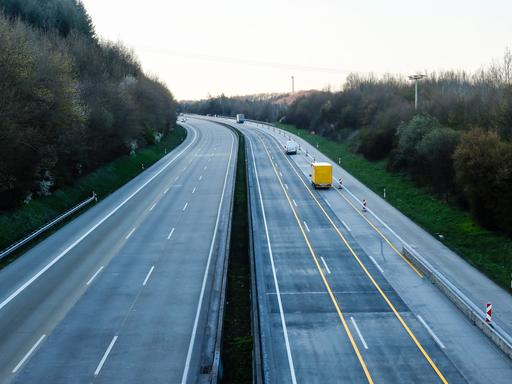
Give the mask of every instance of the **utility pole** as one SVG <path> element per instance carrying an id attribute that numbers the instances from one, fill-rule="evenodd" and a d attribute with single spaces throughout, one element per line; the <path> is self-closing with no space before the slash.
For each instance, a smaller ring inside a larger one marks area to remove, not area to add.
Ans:
<path id="1" fill-rule="evenodd" d="M 418 104 L 418 81 L 423 78 L 427 76 L 426 75 L 420 74 L 414 74 L 416 75 L 412 75 L 408 76 L 409 79 L 415 81 L 415 110 L 417 110 Z"/>
<path id="2" fill-rule="evenodd" d="M 291 78 L 292 82 L 292 94 L 294 94 L 294 77 L 292 74 Z"/>

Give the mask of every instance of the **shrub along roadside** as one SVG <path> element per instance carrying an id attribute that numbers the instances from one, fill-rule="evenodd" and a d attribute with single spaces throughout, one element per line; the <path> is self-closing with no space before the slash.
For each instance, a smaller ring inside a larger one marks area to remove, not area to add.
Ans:
<path id="1" fill-rule="evenodd" d="M 177 126 L 157 144 L 136 151 L 135 155 L 121 157 L 99 168 L 95 171 L 77 180 L 74 185 L 57 190 L 52 195 L 36 199 L 14 211 L 0 214 L 0 249 L 4 249 L 9 245 L 25 236 L 60 214 L 74 206 L 92 194 L 93 191 L 97 193 L 99 199 L 104 198 L 137 175 L 142 171 L 142 163 L 145 169 L 163 157 L 166 151 L 168 152 L 182 142 L 186 136 L 186 130 L 180 126 Z M 13 260 L 34 243 L 31 243 L 0 262 L 0 267 L 4 266 Z M 62 224 L 43 235 L 36 241 L 40 241 L 58 229 Z M 77 212 L 68 221 L 81 212 Z"/>
<path id="2" fill-rule="evenodd" d="M 498 234 L 484 229 L 476 224 L 467 213 L 447 203 L 435 198 L 424 189 L 417 187 L 411 179 L 404 174 L 391 173 L 386 171 L 386 161 L 370 162 L 359 155 L 352 153 L 346 144 L 335 142 L 289 125 L 278 124 L 279 127 L 297 135 L 314 145 L 334 162 L 338 163 L 338 158 L 341 157 L 342 167 L 375 192 L 381 195 L 386 187 L 386 200 L 434 236 L 438 237 L 443 243 L 485 274 L 499 285 L 511 291 L 510 286 L 512 267 L 512 240 L 504 235 Z M 442 240 L 439 235 L 443 236 Z"/>

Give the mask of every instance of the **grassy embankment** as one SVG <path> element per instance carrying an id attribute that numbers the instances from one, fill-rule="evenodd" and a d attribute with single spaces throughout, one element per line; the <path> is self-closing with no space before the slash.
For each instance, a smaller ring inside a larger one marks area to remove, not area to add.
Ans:
<path id="1" fill-rule="evenodd" d="M 0 250 L 4 248 L 35 230 L 55 217 L 76 205 L 91 195 L 94 190 L 100 199 L 104 198 L 137 175 L 142 171 L 141 163 L 146 168 L 164 156 L 165 149 L 168 152 L 182 142 L 186 136 L 186 130 L 179 126 L 170 133 L 164 137 L 160 143 L 138 150 L 135 155 L 121 157 L 78 179 L 74 185 L 57 190 L 50 196 L 38 198 L 14 211 L 0 214 Z M 35 240 L 0 262 L 0 268 L 13 260 L 26 249 L 58 229 L 58 225 Z M 79 212 L 71 216 L 76 216 Z"/>
<path id="2" fill-rule="evenodd" d="M 253 343 L 251 333 L 250 271 L 248 214 L 246 180 L 245 149 L 243 135 L 239 134 L 239 143 L 232 225 L 227 287 L 227 302 L 224 320 L 223 345 L 222 355 L 224 372 L 223 383 L 235 383 L 240 384 L 252 382 L 252 349 Z"/>
<path id="3" fill-rule="evenodd" d="M 347 145 L 343 143 L 335 142 L 289 125 L 278 124 L 279 127 L 298 135 L 315 146 L 337 164 L 339 156 L 345 169 L 375 192 L 382 196 L 384 188 L 386 189 L 386 200 L 395 207 L 440 240 L 451 249 L 456 252 L 498 284 L 510 291 L 512 267 L 512 239 L 506 236 L 482 228 L 464 211 L 434 197 L 427 190 L 417 187 L 407 175 L 387 171 L 385 161 L 371 162 L 361 156 L 351 152 Z"/>

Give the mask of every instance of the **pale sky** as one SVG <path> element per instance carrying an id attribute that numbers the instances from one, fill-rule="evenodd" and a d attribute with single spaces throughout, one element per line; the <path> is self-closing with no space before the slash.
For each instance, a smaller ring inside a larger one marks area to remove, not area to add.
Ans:
<path id="1" fill-rule="evenodd" d="M 287 92 L 291 90 L 291 75 L 295 76 L 295 89 L 321 89 L 329 86 L 338 90 L 349 72 L 400 73 L 406 74 L 444 69 L 459 69 L 474 70 L 501 58 L 507 46 L 512 48 L 512 1 L 508 0 L 218 0 L 83 0 L 100 37 L 121 42 L 134 49 L 145 71 L 157 75 L 179 100 L 205 98 L 210 94 L 242 95 L 269 92 Z"/>

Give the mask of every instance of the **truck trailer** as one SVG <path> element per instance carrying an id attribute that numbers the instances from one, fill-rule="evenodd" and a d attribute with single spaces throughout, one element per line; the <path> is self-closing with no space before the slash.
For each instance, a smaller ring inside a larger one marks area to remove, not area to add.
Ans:
<path id="1" fill-rule="evenodd" d="M 330 188 L 332 184 L 332 164 L 325 162 L 313 162 L 311 165 L 311 179 L 312 185 L 316 188 Z"/>
<path id="2" fill-rule="evenodd" d="M 245 119 L 245 118 L 244 114 L 237 114 L 236 117 L 236 122 L 239 123 L 244 123 Z"/>

